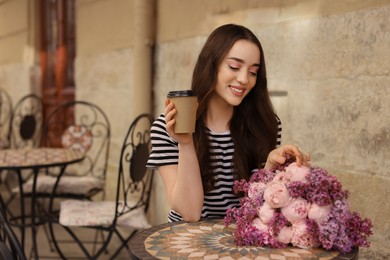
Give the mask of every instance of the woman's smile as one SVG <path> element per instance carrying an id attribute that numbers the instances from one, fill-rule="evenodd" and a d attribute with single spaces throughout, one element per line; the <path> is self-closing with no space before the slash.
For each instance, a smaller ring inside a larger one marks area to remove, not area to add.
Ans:
<path id="1" fill-rule="evenodd" d="M 239 97 L 243 96 L 245 92 L 245 88 L 242 87 L 230 86 L 229 87 L 231 91 L 235 96 L 239 96 Z"/>

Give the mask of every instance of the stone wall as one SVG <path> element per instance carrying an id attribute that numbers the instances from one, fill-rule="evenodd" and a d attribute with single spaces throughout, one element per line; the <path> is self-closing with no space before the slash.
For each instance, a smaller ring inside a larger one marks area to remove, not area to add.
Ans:
<path id="1" fill-rule="evenodd" d="M 133 70 L 132 63 L 133 56 L 132 52 L 133 36 L 130 32 L 132 27 L 132 1 L 120 0 L 113 4 L 110 0 L 97 1 L 83 0 L 77 2 L 76 8 L 77 12 L 76 24 L 77 28 L 77 55 L 75 67 L 76 91 L 76 99 L 83 100 L 87 100 L 96 104 L 102 108 L 109 118 L 111 126 L 111 134 L 110 157 L 108 164 L 108 177 L 106 188 L 107 198 L 114 198 L 119 159 L 118 159 L 123 137 L 129 125 L 132 118 L 132 112 L 131 97 Z"/>
<path id="2" fill-rule="evenodd" d="M 39 84 L 39 73 L 36 69 L 34 59 L 35 55 L 35 41 L 34 14 L 30 1 L 20 0 L 6 1 L 0 4 L 0 87 L 7 90 L 15 103 L 24 95 L 31 92 L 36 92 Z"/>
<path id="3" fill-rule="evenodd" d="M 390 6 L 319 17 L 283 22 L 255 30 L 260 37 L 265 49 L 270 88 L 287 91 L 288 95 L 283 102 L 278 102 L 277 108 L 284 123 L 283 143 L 296 143 L 311 154 L 313 164 L 326 168 L 341 179 L 345 186 L 351 193 L 350 198 L 351 208 L 372 219 L 374 226 L 374 247 L 379 247 L 385 241 L 389 241 L 389 224 L 390 204 L 381 198 L 389 197 L 390 193 L 385 189 L 390 183 L 389 159 L 390 131 L 390 103 L 386 101 L 390 93 L 389 60 L 384 58 L 388 51 L 390 31 Z"/>
<path id="4" fill-rule="evenodd" d="M 312 164 L 325 168 L 331 173 L 337 175 L 350 193 L 351 208 L 372 219 L 374 226 L 374 232 L 371 249 L 361 249 L 361 259 L 388 258 L 390 253 L 386 246 L 390 240 L 389 233 L 389 225 L 390 203 L 384 199 L 390 196 L 385 187 L 389 185 L 390 131 L 390 104 L 385 100 L 389 95 L 389 69 L 390 61 L 386 58 L 390 41 L 390 1 L 346 1 L 342 2 L 328 1 L 282 1 L 275 3 L 260 1 L 249 1 L 247 8 L 239 8 L 228 1 L 210 8 L 198 24 L 192 23 L 191 15 L 187 24 L 180 24 L 177 19 L 181 19 L 186 8 L 177 4 L 173 17 L 161 15 L 160 19 L 156 58 L 156 72 L 154 90 L 156 98 L 154 105 L 156 114 L 162 113 L 164 107 L 163 100 L 168 90 L 186 88 L 190 86 L 192 70 L 199 52 L 208 34 L 218 25 L 231 22 L 245 25 L 254 31 L 259 37 L 265 51 L 270 91 L 286 91 L 288 96 L 272 97 L 275 107 L 283 122 L 283 143 L 295 143 L 312 155 Z M 165 200 L 156 195 L 157 205 L 164 205 Z M 164 215 L 158 220 L 163 221 Z"/>
<path id="5" fill-rule="evenodd" d="M 76 99 L 81 100 L 87 100 L 96 104 L 105 112 L 109 119 L 111 130 L 111 141 L 108 165 L 108 180 L 106 185 L 107 197 L 114 198 L 115 194 L 119 159 L 119 155 L 124 136 L 133 118 L 133 112 L 131 86 L 133 73 L 131 59 L 132 61 L 132 53 L 131 48 L 104 52 L 95 55 L 79 57 L 76 62 L 76 72 L 77 86 Z"/>

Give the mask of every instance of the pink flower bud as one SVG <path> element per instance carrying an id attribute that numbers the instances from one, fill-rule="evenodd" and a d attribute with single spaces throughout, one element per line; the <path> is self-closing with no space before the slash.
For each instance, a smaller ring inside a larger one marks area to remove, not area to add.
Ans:
<path id="1" fill-rule="evenodd" d="M 290 179 L 291 182 L 298 181 L 305 183 L 309 183 L 308 182 L 306 178 L 307 175 L 310 174 L 310 168 L 307 167 L 302 165 L 299 168 L 295 162 L 287 166 L 286 169 L 285 168 L 287 174 L 291 176 Z"/>
<path id="2" fill-rule="evenodd" d="M 262 196 L 266 186 L 267 185 L 261 182 L 253 182 L 252 184 L 251 182 L 248 191 L 248 197 L 250 198 L 254 198 Z"/>
<path id="3" fill-rule="evenodd" d="M 255 218 L 252 223 L 252 225 L 258 229 L 260 231 L 264 231 L 268 232 L 268 225 L 264 224 L 261 220 L 260 218 Z"/>
<path id="4" fill-rule="evenodd" d="M 293 223 L 292 226 L 292 237 L 291 241 L 292 245 L 297 247 L 304 248 L 318 247 L 319 245 L 319 241 L 309 233 L 307 227 L 306 222 L 307 221 L 303 220 L 302 221 L 298 221 Z"/>
<path id="5" fill-rule="evenodd" d="M 291 200 L 290 204 L 289 204 L 281 209 L 282 214 L 286 217 L 286 219 L 292 223 L 306 218 L 308 215 L 310 204 L 305 199 L 301 198 L 296 198 Z"/>
<path id="6" fill-rule="evenodd" d="M 284 171 L 281 171 L 277 173 L 274 178 L 273 181 L 278 182 L 286 183 L 290 182 L 290 177 L 291 179 L 292 174 L 288 174 Z"/>
<path id="7" fill-rule="evenodd" d="M 320 206 L 317 204 L 313 203 L 309 209 L 308 216 L 309 219 L 315 220 L 318 225 L 322 224 L 323 222 L 330 213 L 331 211 L 332 205 Z"/>
<path id="8" fill-rule="evenodd" d="M 277 182 L 273 181 L 269 183 L 268 183 L 264 192 L 264 200 L 269 204 L 271 208 L 280 208 L 285 206 L 290 203 L 291 198 L 289 195 L 289 193 L 285 184 L 281 182 Z"/>
<path id="9" fill-rule="evenodd" d="M 275 211 L 267 202 L 264 202 L 262 206 L 259 209 L 258 207 L 257 213 L 259 217 L 263 223 L 268 224 L 271 220 L 274 215 Z"/>
<path id="10" fill-rule="evenodd" d="M 285 244 L 287 244 L 291 242 L 292 236 L 292 227 L 290 227 L 284 226 L 280 231 L 276 239 L 278 239 L 276 240 Z"/>

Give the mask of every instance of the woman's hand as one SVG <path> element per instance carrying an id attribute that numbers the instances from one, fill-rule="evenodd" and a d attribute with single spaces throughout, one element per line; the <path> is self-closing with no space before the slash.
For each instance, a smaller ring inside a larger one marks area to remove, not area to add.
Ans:
<path id="1" fill-rule="evenodd" d="M 310 156 L 308 154 L 304 153 L 301 151 L 299 149 L 296 145 L 288 144 L 275 149 L 270 152 L 268 156 L 267 161 L 264 168 L 267 169 L 272 169 L 280 165 L 284 164 L 287 158 L 287 156 L 291 156 L 296 159 L 295 160 L 298 166 L 304 165 L 308 165 L 310 160 Z"/>
<path id="2" fill-rule="evenodd" d="M 166 105 L 165 112 L 166 130 L 171 137 L 180 144 L 188 144 L 192 142 L 192 135 L 190 132 L 189 134 L 185 133 L 178 134 L 174 133 L 174 125 L 176 122 L 174 118 L 177 112 L 173 102 L 172 102 L 167 98 L 165 101 L 165 107 Z"/>

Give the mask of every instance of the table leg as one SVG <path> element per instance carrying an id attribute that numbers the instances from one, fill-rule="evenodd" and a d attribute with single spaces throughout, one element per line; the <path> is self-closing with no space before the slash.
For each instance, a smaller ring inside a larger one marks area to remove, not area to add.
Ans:
<path id="1" fill-rule="evenodd" d="M 20 197 L 20 202 L 21 208 L 20 206 L 21 214 L 21 223 L 20 227 L 21 233 L 21 244 L 22 248 L 25 248 L 25 229 L 26 225 L 25 220 L 26 216 L 25 215 L 24 193 L 23 188 L 23 180 L 21 172 L 21 170 L 17 170 L 18 179 L 20 194 L 19 199 Z"/>
<path id="2" fill-rule="evenodd" d="M 60 168 L 60 172 L 57 177 L 57 179 L 53 187 L 53 189 L 49 199 L 49 209 L 48 211 L 51 216 L 53 215 L 53 206 L 56 195 L 56 190 L 60 180 L 65 171 L 66 167 L 66 165 L 65 165 Z M 53 224 L 59 224 L 59 219 L 54 223 L 53 219 L 56 219 L 51 217 L 50 221 L 49 222 L 49 229 L 52 241 L 57 252 L 60 256 L 62 259 L 66 259 L 66 258 L 59 246 L 54 233 L 54 229 Z"/>
<path id="3" fill-rule="evenodd" d="M 35 258 L 35 259 L 39 259 L 38 254 L 38 250 L 36 238 L 37 233 L 36 226 L 36 218 L 35 213 L 36 213 L 35 209 L 36 203 L 36 187 L 37 179 L 39 171 L 39 168 L 34 168 L 33 182 L 32 186 L 31 201 L 31 223 L 32 241 L 33 245 L 32 246 L 33 254 Z"/>

